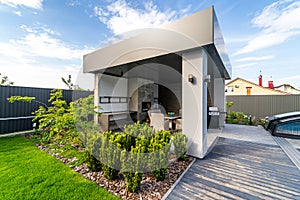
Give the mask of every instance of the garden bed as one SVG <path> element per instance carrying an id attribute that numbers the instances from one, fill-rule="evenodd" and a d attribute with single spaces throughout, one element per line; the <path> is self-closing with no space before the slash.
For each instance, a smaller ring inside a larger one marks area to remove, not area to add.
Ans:
<path id="1" fill-rule="evenodd" d="M 124 199 L 160 199 L 164 195 L 190 163 L 193 160 L 184 156 L 186 152 L 187 137 L 181 132 L 171 133 L 170 131 L 160 130 L 156 131 L 147 125 L 136 122 L 135 124 L 125 125 L 123 132 L 116 132 L 108 131 L 100 132 L 97 124 L 95 124 L 93 118 L 95 114 L 93 96 L 77 100 L 69 105 L 62 98 L 62 91 L 56 89 L 51 92 L 49 101 L 52 105 L 46 108 L 42 107 L 35 111 L 36 117 L 33 119 L 38 122 L 38 127 L 37 132 L 33 133 L 31 139 L 35 141 L 38 147 L 60 160 L 75 171 L 105 188 L 112 193 Z M 171 146 L 174 146 L 174 155 L 171 155 Z M 13 100 L 23 99 L 26 97 L 14 97 Z"/>
<path id="2" fill-rule="evenodd" d="M 70 167 L 74 171 L 82 175 L 86 178 L 96 183 L 100 186 L 106 189 L 113 194 L 118 196 L 123 199 L 139 199 L 161 199 L 164 195 L 172 186 L 193 160 L 191 157 L 186 157 L 184 160 L 180 161 L 176 159 L 175 155 L 171 155 L 169 161 L 168 165 L 168 169 L 165 180 L 161 181 L 157 181 L 155 177 L 151 173 L 147 173 L 143 176 L 140 190 L 136 193 L 132 193 L 127 191 L 125 187 L 126 183 L 123 176 L 119 173 L 117 180 L 110 180 L 105 177 L 103 171 L 97 172 L 90 172 L 85 162 L 79 166 L 69 165 L 78 159 L 76 157 L 70 158 L 66 158 L 61 156 L 57 153 L 53 153 L 49 147 L 45 146 L 38 145 L 38 148 L 49 153 L 51 155 L 55 157 Z M 82 149 L 79 150 L 82 151 Z"/>

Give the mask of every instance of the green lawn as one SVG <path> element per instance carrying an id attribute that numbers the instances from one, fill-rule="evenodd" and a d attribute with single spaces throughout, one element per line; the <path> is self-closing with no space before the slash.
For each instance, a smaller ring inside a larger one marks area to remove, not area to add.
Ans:
<path id="1" fill-rule="evenodd" d="M 0 138 L 0 200 L 21 199 L 44 199 L 65 199 L 119 199 L 96 184 L 86 179 L 80 175 L 74 172 L 57 159 L 42 151 L 35 147 L 33 143 L 22 136 L 16 136 L 14 137 Z"/>

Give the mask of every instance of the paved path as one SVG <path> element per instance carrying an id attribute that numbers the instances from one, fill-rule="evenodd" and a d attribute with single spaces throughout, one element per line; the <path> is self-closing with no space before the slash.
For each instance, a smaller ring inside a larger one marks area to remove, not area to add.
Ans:
<path id="1" fill-rule="evenodd" d="M 202 160 L 197 160 L 186 173 L 178 184 L 174 188 L 166 199 L 245 199 L 300 199 L 300 172 L 298 169 L 277 144 L 273 139 L 271 135 L 264 131 L 264 129 L 257 127 L 234 126 L 230 125 L 225 128 L 217 144 L 206 158 Z"/>
<path id="2" fill-rule="evenodd" d="M 238 140 L 247 141 L 265 144 L 276 145 L 278 145 L 277 144 L 272 137 L 269 132 L 268 132 L 261 126 L 250 126 L 240 125 L 226 124 L 226 125 L 222 131 L 221 136 L 221 137 L 234 139 Z"/>

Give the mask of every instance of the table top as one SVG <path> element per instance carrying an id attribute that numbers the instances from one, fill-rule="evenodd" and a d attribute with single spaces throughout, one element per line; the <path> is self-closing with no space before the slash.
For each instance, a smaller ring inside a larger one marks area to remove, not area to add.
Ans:
<path id="1" fill-rule="evenodd" d="M 118 111 L 116 112 L 105 112 L 101 114 L 106 115 L 117 115 L 128 114 L 131 113 L 129 114 L 136 113 L 138 112 L 136 111 Z"/>
<path id="2" fill-rule="evenodd" d="M 163 118 L 171 120 L 177 119 L 180 119 L 182 116 L 176 115 L 178 116 L 166 116 Z"/>

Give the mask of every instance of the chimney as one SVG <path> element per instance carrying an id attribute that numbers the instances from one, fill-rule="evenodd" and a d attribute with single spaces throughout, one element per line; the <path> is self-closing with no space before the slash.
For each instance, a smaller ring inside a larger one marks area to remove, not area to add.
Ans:
<path id="1" fill-rule="evenodd" d="M 259 78 L 259 86 L 262 86 L 262 75 L 260 75 Z"/>
<path id="2" fill-rule="evenodd" d="M 268 81 L 268 86 L 270 89 L 274 89 L 274 86 L 273 81 Z"/>

